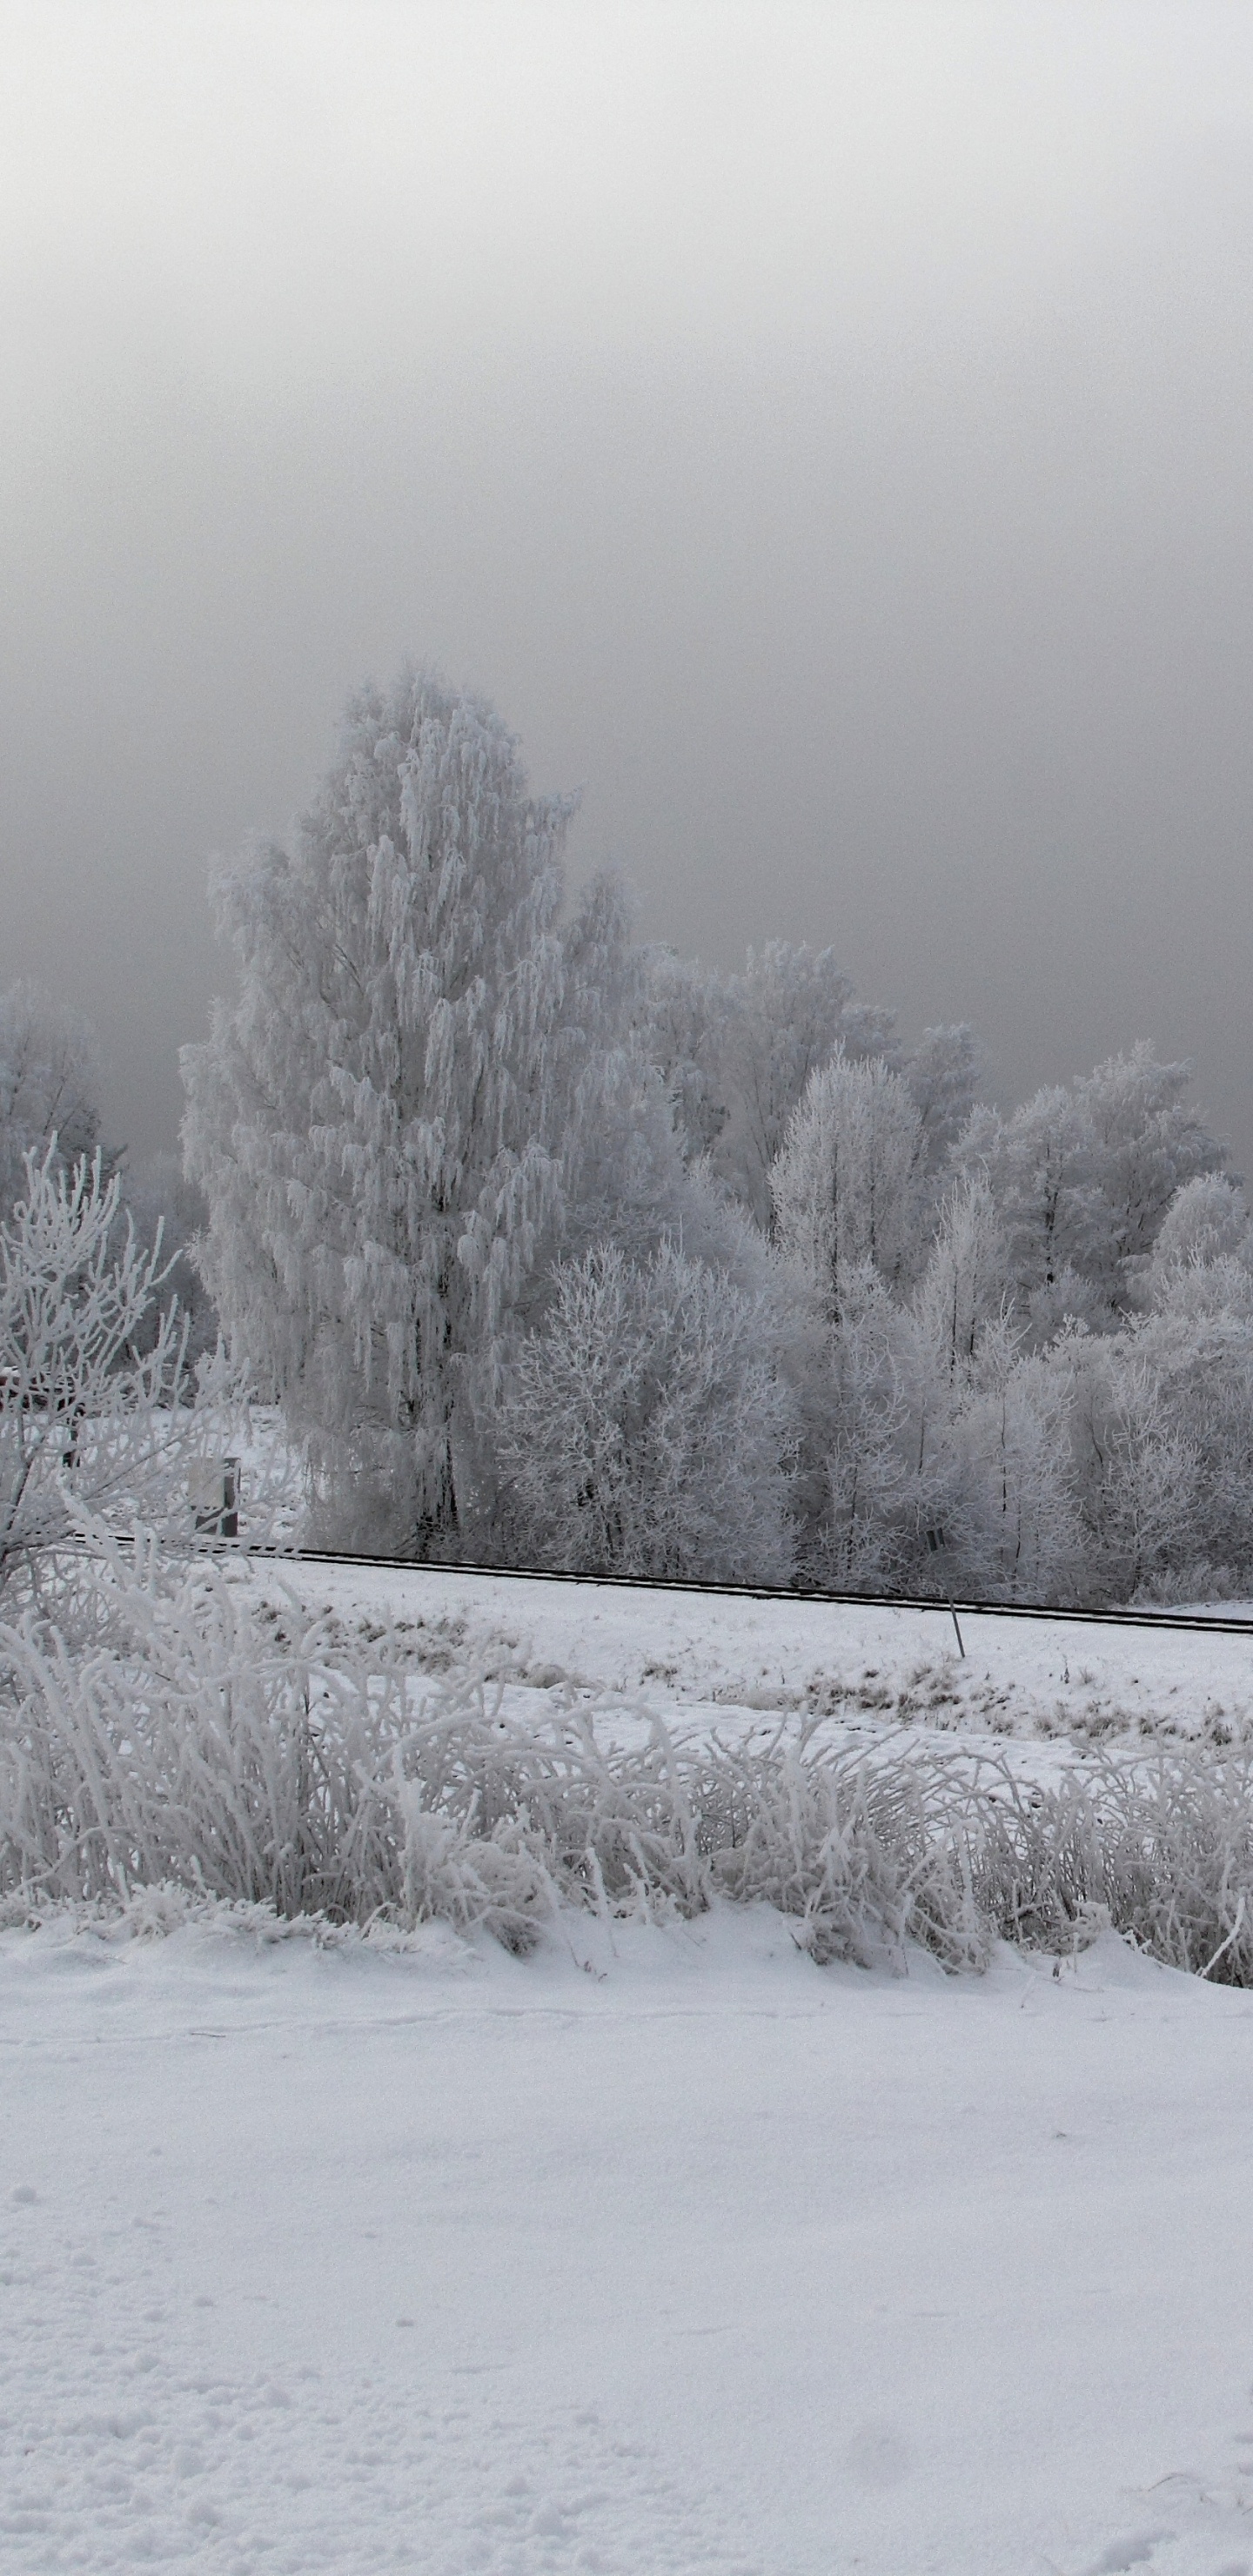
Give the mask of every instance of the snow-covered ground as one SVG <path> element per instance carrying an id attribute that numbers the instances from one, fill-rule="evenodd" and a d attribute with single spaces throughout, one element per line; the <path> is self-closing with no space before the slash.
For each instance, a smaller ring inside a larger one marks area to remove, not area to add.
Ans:
<path id="1" fill-rule="evenodd" d="M 1248 2188 L 1253 2109 L 1253 2001 L 1132 1958 L 1110 1935 L 1063 1973 L 1005 1953 L 985 1980 L 950 1980 L 919 1957 L 904 1980 L 812 1965 L 773 1916 L 724 1908 L 695 1927 L 606 1933 L 578 1917 L 526 1964 L 434 1931 L 398 1955 L 191 1925 L 160 1941 L 108 1939 L 63 1927 L 0 1936 L 0 2282 L 0 2564 L 12 2572 L 176 2566 L 348 2576 L 408 2565 L 430 2576 L 692 2576 L 705 2569 L 775 2576 L 1034 2576 L 1141 2568 L 1151 2576 L 1234 2576 L 1253 2567 L 1253 2243 Z"/>
<path id="2" fill-rule="evenodd" d="M 675 1723 L 739 1730 L 745 1718 L 771 1726 L 786 1718 L 823 1714 L 872 1742 L 888 1727 L 1003 1744 L 1007 1737 L 1055 1744 L 1071 1754 L 1111 1741 L 1192 1738 L 1223 1745 L 1253 1732 L 1253 1604 L 1222 1603 L 1218 1616 L 1250 1619 L 1250 1637 L 1005 1619 L 961 1613 L 962 1655 L 948 1611 L 708 1596 L 532 1581 L 516 1575 L 477 1576 L 440 1568 L 380 1570 L 297 1564 L 282 1571 L 308 1608 L 333 1607 L 351 1627 L 406 1622 L 417 1658 L 433 1673 L 485 1673 L 508 1683 L 513 1707 L 572 1684 L 598 1696 L 642 1700 Z M 275 1572 L 264 1568 L 249 1580 L 277 1597 Z"/>
<path id="3" fill-rule="evenodd" d="M 609 1926 L 569 1913 L 525 1962 L 436 1926 L 403 1941 L 287 1934 L 253 1914 L 148 1900 L 112 1928 L 63 1917 L 0 1933 L 0 2558 L 6 2576 L 180 2565 L 235 2576 L 365 2576 L 404 2565 L 439 2576 L 1114 2576 L 1253 2576 L 1253 1998 L 1162 1969 L 1108 1936 L 1064 1963 L 1001 1951 L 987 1977 L 953 1979 L 916 1953 L 905 1977 L 814 1965 L 773 1913 L 721 1905 L 695 1924 Z M 296 1568 L 285 1577 L 356 1630 L 400 1617 L 428 1670 L 494 1672 L 518 1714 L 570 1688 L 662 1709 L 678 1727 L 786 1725 L 810 1709 L 874 1737 L 905 1723 L 977 1743 L 1008 1728 L 1046 1766 L 1102 1735 L 1094 1710 L 1141 1744 L 1147 1727 L 1243 1732 L 1253 1675 L 1245 1640 L 969 1622 L 962 1666 L 938 1615 L 641 1595 L 462 1576 Z"/>

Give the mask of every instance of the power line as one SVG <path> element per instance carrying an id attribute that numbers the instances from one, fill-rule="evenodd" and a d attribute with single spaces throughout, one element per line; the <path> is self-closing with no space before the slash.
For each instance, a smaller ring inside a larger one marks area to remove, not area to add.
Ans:
<path id="1" fill-rule="evenodd" d="M 1158 1612 L 949 1598 L 716 1583 L 689 1578 L 664 1580 L 644 1576 L 447 1562 L 306 1549 L 248 1548 L 245 1541 L 235 1553 L 260 1561 L 315 1564 L 380 1570 L 394 1574 L 411 1573 L 584 1586 L 601 1589 L 753 1601 L 885 1609 L 1049 1622 L 1253 1637 L 1253 1620 L 1183 1612 Z"/>

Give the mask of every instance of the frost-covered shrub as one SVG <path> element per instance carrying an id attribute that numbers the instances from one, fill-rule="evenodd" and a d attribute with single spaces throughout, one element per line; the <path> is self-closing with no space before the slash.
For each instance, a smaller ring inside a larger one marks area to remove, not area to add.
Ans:
<path id="1" fill-rule="evenodd" d="M 1092 1762 L 1054 1787 L 1025 1790 L 1005 1771 L 986 1781 L 971 1808 L 967 1833 L 973 1893 L 985 1917 L 1008 1939 L 1062 1949 L 1102 1919 L 1172 1966 L 1243 1986 L 1253 1984 L 1253 1758 L 1245 1750 L 1224 1755 L 1184 1747 L 1142 1758 Z"/>
<path id="2" fill-rule="evenodd" d="M 766 1749 L 738 1754 L 721 1747 L 703 1769 L 697 1803 L 714 1886 L 740 1901 L 767 1901 L 799 1924 L 795 1938 L 821 1965 L 838 1958 L 866 1965 L 887 1944 L 901 1948 L 908 1936 L 955 1968 L 983 1967 L 988 1955 L 987 1926 L 972 1897 L 959 1840 L 946 1832 L 942 1810 L 949 1785 L 947 1772 L 906 1758 L 869 1764 L 860 1753 L 816 1754 L 810 1730 L 795 1736 L 780 1734 Z"/>
<path id="3" fill-rule="evenodd" d="M 756 1756 L 676 1743 L 651 1712 L 566 1699 L 538 1729 L 509 1719 L 497 1694 L 472 1683 L 430 1684 L 412 1673 L 396 1633 L 361 1647 L 289 1602 L 279 1618 L 249 1605 L 217 1564 L 173 1569 L 141 1538 L 133 1563 L 103 1541 L 79 1569 L 78 1649 L 33 1616 L 0 1632 L 0 1898 L 123 1903 L 138 1888 L 167 1886 L 341 1920 L 480 1924 L 521 1952 L 561 1901 L 612 1913 L 699 1913 L 719 1892 L 777 1903 L 814 1957 L 868 1959 L 913 1934 L 955 1966 L 977 1960 L 981 1938 L 950 1848 L 931 1835 L 917 1767 L 868 1769 L 859 1755 L 820 1753 L 808 1736 Z"/>
<path id="4" fill-rule="evenodd" d="M 129 1561 L 105 1539 L 79 1568 L 72 1612 L 76 1641 L 32 1614 L 0 1631 L 0 1662 L 8 1688 L 0 1702 L 0 1886 L 89 1900 L 168 1880 L 229 1898 L 361 1920 L 388 1906 L 465 1923 L 482 1920 L 515 1946 L 525 1946 L 546 1885 L 508 1817 L 483 1823 L 466 1780 L 462 1797 L 451 1796 L 447 1737 L 482 1714 L 482 1695 L 443 1706 L 443 1725 L 422 1727 L 394 1641 L 358 1654 L 290 1600 L 281 1618 L 257 1612 L 215 1562 L 173 1568 L 139 1532 Z M 443 1792 L 437 1829 L 422 1814 L 428 1778 Z"/>
<path id="5" fill-rule="evenodd" d="M 188 1367 L 187 1319 L 163 1295 L 167 1274 L 159 1226 L 150 1245 L 142 1244 L 122 1205 L 120 1178 L 104 1180 L 99 1159 L 67 1169 L 54 1137 L 42 1156 L 26 1154 L 23 1191 L 0 1225 L 0 1586 L 36 1572 L 42 1560 L 82 1523 L 99 1517 L 123 1523 L 138 1512 L 173 1535 L 193 1535 L 189 1480 L 195 1468 L 240 1445 L 240 1387 L 227 1367 L 206 1366 L 197 1377 Z"/>
<path id="6" fill-rule="evenodd" d="M 498 1460 L 511 1497 L 515 1542 L 522 1561 L 604 1573 L 786 1583 L 791 1567 L 788 1468 L 793 1441 L 793 1409 L 773 1344 L 775 1322 L 767 1300 L 746 1295 L 724 1275 L 665 1244 L 648 1262 L 633 1265 L 612 1245 L 557 1267 L 553 1304 L 541 1329 L 521 1345 L 495 1427 Z"/>
<path id="7" fill-rule="evenodd" d="M 997 1935 L 1058 1951 L 1081 1946 L 1107 1921 L 1170 1965 L 1253 1985 L 1253 1753 L 1188 1750 L 1088 1763 L 1049 1788 L 1023 1786 L 1006 1765 L 885 1744 L 872 1753 L 827 1742 L 815 1721 L 748 1748 L 674 1738 L 647 1708 L 565 1696 L 537 1726 L 509 1715 L 500 1690 L 416 1675 L 399 1631 L 357 1643 L 289 1600 L 277 1611 L 256 1606 L 218 1564 L 171 1567 L 141 1535 L 132 1559 L 103 1538 L 79 1566 L 75 1645 L 32 1613 L 0 1632 L 0 1901 L 122 1904 L 161 1887 L 340 1922 L 480 1926 L 523 1953 L 563 1902 L 611 1915 L 696 1915 L 718 1896 L 776 1906 L 815 1961 L 897 1958 L 912 1939 L 953 1969 L 982 1966 Z"/>
<path id="8" fill-rule="evenodd" d="M 89 1902 L 168 1882 L 226 1898 L 365 1922 L 382 1909 L 410 1922 L 439 1918 L 465 1928 L 481 1923 L 512 1947 L 524 1950 L 559 1897 L 601 1905 L 673 1903 L 694 1911 L 707 1901 L 693 1820 L 662 1729 L 642 1756 L 614 1765 L 578 1704 L 543 1736 L 504 1720 L 498 1698 L 476 1683 L 431 1686 L 416 1679 L 396 1634 L 355 1646 L 327 1619 L 310 1619 L 290 1597 L 279 1615 L 252 1607 L 218 1563 L 173 1567 L 141 1532 L 125 1556 L 103 1533 L 76 1569 L 69 1611 L 75 1639 L 33 1614 L 0 1630 L 0 1889 Z"/>

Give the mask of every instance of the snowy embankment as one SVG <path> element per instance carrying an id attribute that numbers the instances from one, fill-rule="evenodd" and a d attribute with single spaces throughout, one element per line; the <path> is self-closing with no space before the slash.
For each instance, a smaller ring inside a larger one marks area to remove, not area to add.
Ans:
<path id="1" fill-rule="evenodd" d="M 708 1911 L 667 1899 L 664 1832 L 626 1920 L 611 1901 L 553 1902 L 585 1867 L 571 1824 L 591 1782 L 587 1852 L 612 1867 L 614 1803 L 591 1756 L 571 1784 L 520 1955 L 440 1921 L 359 1931 L 148 1889 L 108 1912 L 56 1905 L 0 1931 L 0 2563 L 15 2576 L 180 2564 L 242 2576 L 367 2576 L 406 2564 L 434 2576 L 1048 2576 L 1253 2576 L 1253 2239 L 1246 2214 L 1253 2101 L 1253 1993 L 1178 1974 L 1105 1933 L 1060 1955 L 996 1945 L 981 1977 L 875 1935 L 871 1968 L 819 1962 L 801 1917 L 718 1895 L 726 1861 L 702 1861 Z M 641 1702 L 691 1745 L 718 1734 L 740 1760 L 754 1735 L 821 1717 L 832 1744 L 993 1748 L 1010 1731 L 1016 1769 L 1051 1781 L 1074 1741 L 1093 1767 L 1092 1707 L 1115 1713 L 1115 1742 L 1245 1731 L 1244 1640 L 970 1622 L 964 1672 L 936 1615 L 588 1590 L 450 1573 L 238 1567 L 218 1594 L 208 1674 L 231 1672 L 245 1616 L 289 1585 L 364 1648 L 389 1619 L 399 1723 L 416 1687 L 466 1762 L 510 1767 L 531 1720 L 536 1763 L 585 1695 L 601 1738 L 629 1746 L 614 1796 L 640 1796 Z M 239 1829 L 238 1859 L 291 1792 L 270 1762 L 289 1646 L 270 1621 L 271 1674 L 256 1704 L 231 1701 L 252 1787 L 221 1766 L 183 1608 L 163 1596 L 144 1671 L 194 1713 L 171 1772 L 188 1852 L 215 1815 Z M 115 1742 L 128 1833 L 151 1834 L 161 1741 L 151 1714 L 111 1735 L 103 1664 L 90 1703 L 45 1701 L 65 1747 Z M 341 1728 L 370 1817 L 362 1871 L 394 1831 L 367 1700 L 347 1694 Z M 462 1868 L 466 1847 L 417 1838 L 423 1869 Z M 478 1671 L 498 1685 L 475 1719 L 461 1685 Z"/>
<path id="2" fill-rule="evenodd" d="M 1223 1602 L 1217 1616 L 1250 1619 L 1250 1637 L 1092 1625 L 1063 1618 L 1031 1623 L 961 1612 L 961 1654 L 949 1612 L 798 1600 L 759 1600 L 467 1574 L 440 1567 L 379 1569 L 306 1564 L 284 1567 L 283 1576 L 307 1607 L 332 1607 L 353 1631 L 397 1621 L 410 1636 L 416 1662 L 432 1674 L 482 1674 L 506 1684 L 518 1713 L 571 1685 L 594 1696 L 644 1700 L 671 1722 L 730 1730 L 739 1718 L 776 1724 L 780 1717 L 830 1716 L 853 1737 L 875 1742 L 886 1725 L 906 1725 L 919 1734 L 1057 1744 L 1071 1754 L 1110 1741 L 1201 1741 L 1222 1747 L 1253 1735 L 1253 1603 Z M 279 1596 L 271 1569 L 251 1578 L 263 1595 Z"/>
<path id="3" fill-rule="evenodd" d="M 1233 2576 L 1253 2565 L 1253 2240 L 1247 2220 L 1253 2001 L 1137 1959 L 1108 1935 L 1073 1966 L 1001 1953 L 985 1979 L 951 1979 L 918 1954 L 905 1978 L 812 1964 L 765 1910 L 728 1908 L 663 1930 L 571 1918 L 525 1963 L 432 1926 L 400 1953 L 193 1922 L 158 1941 L 49 1929 L 2 1935 L 0 2557 L 11 2571 L 186 2566 L 348 2576 L 409 2565 L 429 2576 L 691 2576 L 701 2568 L 760 2576 L 1066 2576 L 1136 2567 L 1151 2576 Z"/>

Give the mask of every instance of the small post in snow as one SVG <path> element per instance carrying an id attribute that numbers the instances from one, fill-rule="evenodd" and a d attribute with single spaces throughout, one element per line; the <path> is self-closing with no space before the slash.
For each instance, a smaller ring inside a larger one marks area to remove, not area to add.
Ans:
<path id="1" fill-rule="evenodd" d="M 939 1555 L 947 1546 L 944 1528 L 937 1526 L 927 1528 L 925 1535 L 929 1553 L 933 1556 Z M 954 1626 L 960 1654 L 964 1657 L 964 1645 L 955 1607 L 946 1587 L 945 1597 Z"/>
<path id="2" fill-rule="evenodd" d="M 217 1461 L 210 1459 L 195 1462 L 189 1477 L 189 1494 L 197 1535 L 232 1540 L 238 1537 L 239 1459 L 234 1455 Z"/>

